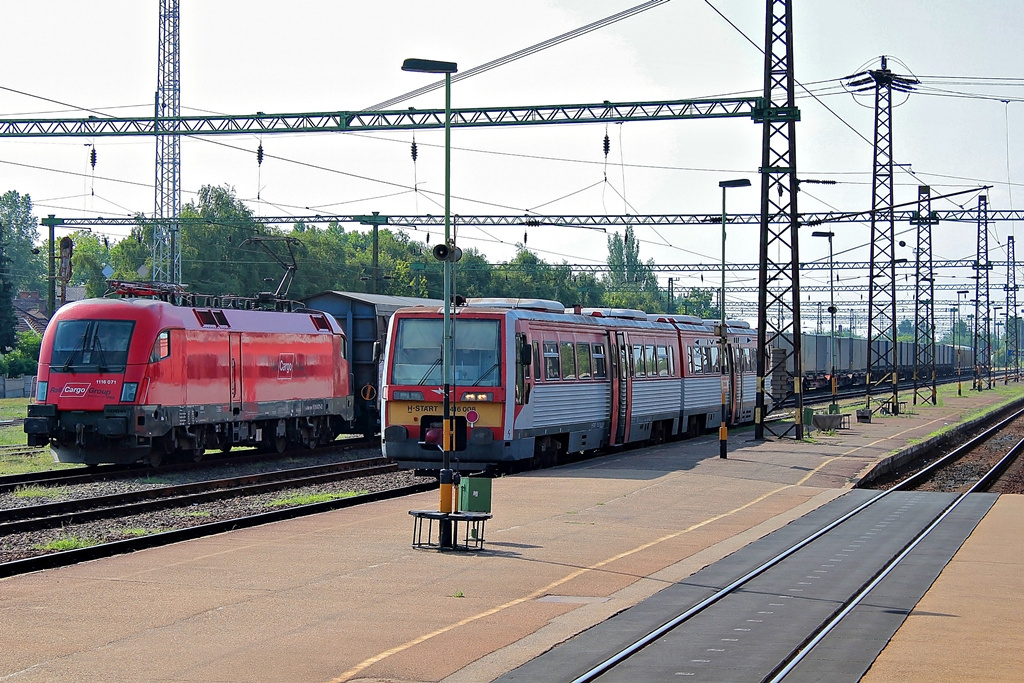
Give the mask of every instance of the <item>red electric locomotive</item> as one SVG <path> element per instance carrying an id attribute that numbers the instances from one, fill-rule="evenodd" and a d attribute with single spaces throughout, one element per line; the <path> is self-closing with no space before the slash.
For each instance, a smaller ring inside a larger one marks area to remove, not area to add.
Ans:
<path id="1" fill-rule="evenodd" d="M 29 445 L 49 445 L 58 461 L 89 464 L 147 462 L 156 466 L 169 454 L 199 460 L 207 448 L 229 449 L 234 445 L 261 446 L 281 453 L 289 442 L 311 447 L 334 440 L 338 434 L 351 428 L 353 400 L 344 333 L 331 315 L 317 311 L 292 312 L 180 306 L 152 299 L 89 299 L 64 306 L 56 312 L 44 332 L 38 368 L 36 402 L 29 406 L 25 427 Z"/>

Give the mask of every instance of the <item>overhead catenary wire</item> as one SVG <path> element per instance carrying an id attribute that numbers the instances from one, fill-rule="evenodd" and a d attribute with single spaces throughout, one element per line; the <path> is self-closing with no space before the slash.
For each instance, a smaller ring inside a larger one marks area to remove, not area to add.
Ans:
<path id="1" fill-rule="evenodd" d="M 483 64 L 451 75 L 450 82 L 454 83 L 477 75 L 581 36 L 668 2 L 668 0 L 648 0 L 648 1 L 573 30 Z M 443 79 L 436 82 L 366 108 L 365 111 L 386 109 L 418 96 L 444 87 L 447 82 Z"/>

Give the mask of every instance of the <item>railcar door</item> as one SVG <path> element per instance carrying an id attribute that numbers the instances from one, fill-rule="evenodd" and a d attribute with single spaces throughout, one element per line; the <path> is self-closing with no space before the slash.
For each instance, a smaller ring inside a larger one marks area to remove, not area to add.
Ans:
<path id="1" fill-rule="evenodd" d="M 734 424 L 739 423 L 742 388 L 741 375 L 740 371 L 742 367 L 740 358 L 741 350 L 737 345 L 727 342 L 726 353 L 722 361 L 726 363 L 726 370 L 728 374 L 729 400 L 729 411 L 728 424 Z"/>
<path id="2" fill-rule="evenodd" d="M 242 380 L 241 335 L 238 333 L 229 333 L 229 376 L 230 394 L 229 399 L 232 416 L 240 414 L 243 394 L 242 393 Z"/>
<path id="3" fill-rule="evenodd" d="M 629 364 L 630 352 L 623 332 L 609 332 L 609 349 L 613 358 L 611 376 L 611 428 L 610 441 L 612 445 L 624 444 L 627 438 L 630 413 L 630 400 L 631 394 Z"/>

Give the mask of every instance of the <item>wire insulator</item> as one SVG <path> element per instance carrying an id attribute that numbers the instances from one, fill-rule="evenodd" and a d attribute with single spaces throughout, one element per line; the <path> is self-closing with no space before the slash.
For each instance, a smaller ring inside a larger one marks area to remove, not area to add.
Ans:
<path id="1" fill-rule="evenodd" d="M 610 139 L 607 133 L 604 137 L 603 145 L 603 149 L 605 157 L 607 157 L 610 151 Z"/>
<path id="2" fill-rule="evenodd" d="M 418 160 L 418 149 L 417 144 L 414 140 L 411 145 L 411 156 L 414 163 Z"/>
<path id="3" fill-rule="evenodd" d="M 95 169 L 97 161 L 97 152 L 94 146 L 90 153 L 90 163 L 93 170 Z"/>
<path id="4" fill-rule="evenodd" d="M 525 245 L 527 242 L 528 235 L 527 231 L 524 231 L 523 244 Z"/>
<path id="5" fill-rule="evenodd" d="M 257 159 L 258 165 L 262 166 L 262 162 L 264 158 L 264 152 L 263 148 L 262 143 L 260 143 L 257 150 Z"/>

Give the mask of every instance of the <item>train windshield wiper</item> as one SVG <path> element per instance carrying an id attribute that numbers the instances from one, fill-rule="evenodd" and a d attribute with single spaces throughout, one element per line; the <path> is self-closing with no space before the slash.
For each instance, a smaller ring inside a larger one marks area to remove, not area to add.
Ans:
<path id="1" fill-rule="evenodd" d="M 98 354 L 98 358 L 97 369 L 102 372 L 108 371 L 107 364 L 105 358 L 105 354 L 103 350 L 99 335 L 98 334 L 94 336 L 93 345 L 93 351 Z"/>
<path id="2" fill-rule="evenodd" d="M 419 381 L 418 380 L 417 385 L 423 385 L 426 381 L 429 376 L 438 365 L 442 363 L 442 358 L 439 356 L 430 366 Z"/>
<path id="3" fill-rule="evenodd" d="M 477 380 L 473 382 L 472 386 L 477 386 L 489 375 L 497 368 L 499 367 L 500 363 L 497 361 L 491 365 L 484 373 L 479 376 Z"/>
<path id="4" fill-rule="evenodd" d="M 71 370 L 74 359 L 77 354 L 84 349 L 87 337 L 90 329 L 87 327 L 78 342 L 72 350 L 62 367 L 62 371 L 67 372 Z"/>

